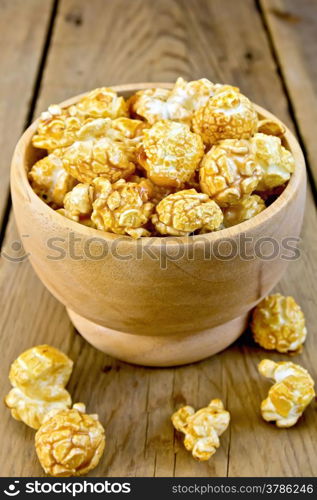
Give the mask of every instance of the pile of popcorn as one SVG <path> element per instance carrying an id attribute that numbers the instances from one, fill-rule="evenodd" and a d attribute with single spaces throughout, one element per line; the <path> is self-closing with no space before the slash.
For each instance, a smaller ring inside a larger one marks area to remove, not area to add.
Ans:
<path id="1" fill-rule="evenodd" d="M 250 100 L 235 87 L 229 85 L 215 84 L 206 79 L 188 82 L 179 77 L 172 89 L 158 88 L 142 90 L 126 100 L 108 87 L 96 89 L 68 108 L 52 105 L 40 117 L 37 131 L 32 139 L 33 147 L 42 149 L 44 156 L 32 166 L 28 175 L 34 191 L 55 210 L 76 222 L 104 231 L 133 237 L 171 235 L 182 236 L 219 230 L 238 224 L 255 216 L 265 209 L 269 200 L 284 189 L 295 167 L 294 158 L 282 143 L 285 131 L 280 123 L 260 118 Z"/>

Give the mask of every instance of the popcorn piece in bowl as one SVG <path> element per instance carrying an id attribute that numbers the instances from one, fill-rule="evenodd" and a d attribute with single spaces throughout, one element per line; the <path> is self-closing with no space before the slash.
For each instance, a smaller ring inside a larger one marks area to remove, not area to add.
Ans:
<path id="1" fill-rule="evenodd" d="M 93 188 L 88 184 L 79 183 L 65 196 L 64 201 L 64 208 L 63 215 L 70 219 L 78 222 L 82 219 L 84 219 L 92 213 L 93 193 Z"/>
<path id="2" fill-rule="evenodd" d="M 180 187 L 191 178 L 201 159 L 204 152 L 203 143 L 198 135 L 191 132 L 189 126 L 179 123 L 166 120 L 162 120 L 155 123 L 151 128 L 144 131 L 139 157 L 139 162 L 145 169 L 149 178 L 157 185 L 169 187 Z"/>
<path id="3" fill-rule="evenodd" d="M 57 349 L 47 345 L 40 345 L 27 350 L 18 357 L 13 363 L 10 370 L 9 378 L 13 388 L 5 398 L 5 403 L 11 411 L 13 418 L 23 421 L 27 425 L 36 429 L 38 428 L 47 412 L 54 408 L 62 409 L 67 408 L 71 405 L 71 398 L 65 387 L 68 382 L 72 371 L 73 363 L 67 356 Z"/>
<path id="4" fill-rule="evenodd" d="M 145 227 L 153 212 L 154 205 L 150 200 L 152 193 L 151 183 L 145 179 L 141 183 L 127 182 L 122 179 L 111 185 L 109 181 L 97 178 L 93 183 L 95 190 L 95 195 L 96 199 L 93 203 L 93 210 L 91 219 L 99 230 L 112 232 L 118 234 L 127 234 L 135 238 L 142 236 L 149 236 L 150 234 Z"/>
<path id="5" fill-rule="evenodd" d="M 99 421 L 97 415 L 89 415 L 85 413 L 85 405 L 79 403 L 74 405 L 72 409 L 68 409 L 57 412 L 53 412 L 47 415 L 43 423 L 37 432 L 35 438 L 36 453 L 45 472 L 55 477 L 60 477 L 81 476 L 86 474 L 97 466 L 104 451 L 105 445 L 105 432 L 103 427 Z"/>
<path id="6" fill-rule="evenodd" d="M 32 167 L 29 173 L 29 177 L 32 187 L 36 194 L 46 202 L 51 203 L 59 207 L 63 206 L 63 201 L 66 194 L 72 189 L 76 182 L 76 180 L 67 172 L 63 166 L 63 163 L 60 157 L 53 153 L 35 163 Z"/>
<path id="7" fill-rule="evenodd" d="M 313 399 L 315 395 L 314 386 L 314 381 L 306 370 L 299 365 L 289 362 L 282 362 L 276 363 L 270 360 L 266 359 L 260 362 L 258 366 L 259 372 L 266 377 L 274 380 L 275 384 L 270 389 L 267 398 L 261 404 L 261 411 L 263 419 L 267 421 L 275 421 L 276 425 L 281 428 L 290 427 L 296 424 L 303 412 Z"/>
<path id="8" fill-rule="evenodd" d="M 214 93 L 216 86 L 208 80 L 204 78 L 199 80 L 188 82 L 180 77 L 176 82 L 173 89 L 158 88 L 142 90 L 136 93 L 130 100 L 130 105 L 133 112 L 147 120 L 151 125 L 157 121 L 166 119 L 176 121 L 180 121 L 190 125 L 194 111 L 205 105 L 208 100 Z"/>
<path id="9" fill-rule="evenodd" d="M 76 139 L 76 134 L 83 124 L 83 118 L 77 115 L 75 107 L 64 109 L 57 105 L 50 105 L 48 110 L 42 113 L 39 119 L 37 131 L 32 139 L 33 146 L 37 148 L 45 149 L 51 152 L 57 148 L 63 148 L 71 145 Z"/>
<path id="10" fill-rule="evenodd" d="M 254 106 L 247 97 L 240 93 L 238 88 L 227 85 L 225 85 L 218 88 L 213 97 L 210 98 L 205 105 L 197 110 L 194 114 L 193 121 L 193 130 L 202 137 L 204 143 L 208 145 L 212 145 L 223 139 L 249 139 L 256 131 L 258 118 Z"/>
<path id="11" fill-rule="evenodd" d="M 103 87 L 92 90 L 85 96 L 74 106 L 77 112 L 80 116 L 96 118 L 109 118 L 113 119 L 125 116 L 128 116 L 127 104 L 123 97 L 118 96 L 116 92 L 110 88 Z"/>
<path id="12" fill-rule="evenodd" d="M 156 207 L 156 213 L 152 216 L 152 221 L 157 231 L 163 235 L 184 236 L 198 230 L 209 231 L 217 230 L 221 226 L 223 219 L 223 215 L 219 206 L 206 195 L 202 193 L 198 193 L 195 189 L 191 189 L 177 192 L 166 197 L 161 200 Z"/>
<path id="13" fill-rule="evenodd" d="M 282 353 L 291 352 L 300 352 L 305 341 L 307 333 L 304 315 L 300 307 L 295 301 L 293 297 L 286 297 L 279 294 L 270 295 L 263 299 L 257 306 L 254 311 L 251 326 L 255 341 L 264 348 L 270 350 L 275 350 Z"/>
<path id="14" fill-rule="evenodd" d="M 263 200 L 260 196 L 256 195 L 246 195 L 236 204 L 223 209 L 224 219 L 224 227 L 230 227 L 241 223 L 252 218 L 264 210 L 266 206 Z"/>
<path id="15" fill-rule="evenodd" d="M 283 184 L 288 181 L 295 168 L 295 162 L 293 156 L 286 148 L 281 145 L 281 138 L 261 133 L 257 133 L 251 140 L 254 150 L 257 164 L 262 168 L 262 176 L 257 188 L 258 191 L 263 191 L 274 188 Z"/>
<path id="16" fill-rule="evenodd" d="M 187 406 L 181 408 L 172 415 L 171 419 L 175 429 L 185 434 L 184 445 L 187 450 L 192 452 L 193 457 L 199 461 L 206 461 L 215 453 L 220 444 L 219 437 L 228 427 L 230 420 L 230 413 L 224 409 L 222 401 L 218 399 L 213 399 L 208 406 L 195 412 L 194 408 Z"/>
<path id="17" fill-rule="evenodd" d="M 281 138 L 285 135 L 286 130 L 283 124 L 274 120 L 270 119 L 263 119 L 258 122 L 257 127 L 257 131 L 258 133 L 262 133 L 268 135 L 276 136 Z"/>
<path id="18" fill-rule="evenodd" d="M 262 172 L 261 167 L 256 164 L 254 152 L 250 141 L 233 139 L 226 139 L 213 146 L 203 158 L 200 164 L 199 174 L 201 190 L 212 198 L 221 206 L 236 205 L 243 196 L 251 193 L 257 186 L 261 178 Z"/>

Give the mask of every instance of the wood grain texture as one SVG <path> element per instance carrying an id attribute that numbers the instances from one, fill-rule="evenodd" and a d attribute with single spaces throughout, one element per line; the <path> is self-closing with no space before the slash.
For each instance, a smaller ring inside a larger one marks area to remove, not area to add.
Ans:
<path id="1" fill-rule="evenodd" d="M 46 34 L 53 4 L 52 0 L 10 0 L 0 0 L 0 121 L 0 148 L 1 152 L 0 163 L 0 174 L 1 178 L 0 189 L 0 226 L 3 220 L 9 193 L 9 167 L 14 146 L 26 123 L 30 103 L 40 61 L 45 41 Z"/>
<path id="2" fill-rule="evenodd" d="M 317 39 L 316 35 L 317 29 L 317 2 L 313 0 L 260 0 L 276 55 L 278 59 L 299 128 L 316 185 L 317 185 L 317 148 L 316 133 L 317 111 Z"/>
<path id="3" fill-rule="evenodd" d="M 0 271 L 1 286 L 0 347 L 4 354 L 1 373 L 2 397 L 9 389 L 7 375 L 11 361 L 21 352 L 32 345 L 47 342 L 67 352 L 76 363 L 69 387 L 75 401 L 84 400 L 90 412 L 98 412 L 106 427 L 108 442 L 104 458 L 92 474 L 96 476 L 263 476 L 311 476 L 316 474 L 317 451 L 314 444 L 316 423 L 316 402 L 307 410 L 303 419 L 295 428 L 281 431 L 262 421 L 259 415 L 259 405 L 270 385 L 256 373 L 256 363 L 268 355 L 250 341 L 247 333 L 230 349 L 201 363 L 180 368 L 159 370 L 133 367 L 110 358 L 92 348 L 74 332 L 64 309 L 44 288 L 34 274 L 27 260 L 17 264 L 3 258 Z M 237 84 L 255 101 L 272 111 L 290 126 L 291 121 L 287 111 L 287 104 L 258 11 L 252 1 L 221 0 L 175 1 L 134 1 L 110 0 L 71 1 L 61 1 L 37 108 L 38 112 L 47 105 L 98 85 L 143 80 L 171 80 L 180 75 L 190 78 L 205 76 L 215 81 L 226 81 Z M 314 330 L 316 305 L 317 221 L 312 198 L 309 192 L 301 248 L 301 259 L 291 264 L 279 287 L 282 292 L 294 295 L 305 311 L 309 332 L 307 344 L 302 355 L 292 358 L 308 368 L 316 380 L 317 337 Z M 221 447 L 208 463 L 197 464 L 184 449 L 180 439 L 175 435 L 169 421 L 170 414 L 178 406 L 185 403 L 198 407 L 205 405 L 211 397 L 221 397 L 232 414 L 232 423 L 229 430 L 221 437 Z M 0 414 L 2 449 L 0 460 L 0 474 L 12 476 L 42 475 L 33 446 L 34 432 L 11 418 L 8 411 L 1 405 Z M 20 253 L 14 243 L 18 236 L 10 219 L 4 248 L 8 256 L 15 257 Z M 286 355 L 269 354 L 274 359 L 289 359 Z"/>

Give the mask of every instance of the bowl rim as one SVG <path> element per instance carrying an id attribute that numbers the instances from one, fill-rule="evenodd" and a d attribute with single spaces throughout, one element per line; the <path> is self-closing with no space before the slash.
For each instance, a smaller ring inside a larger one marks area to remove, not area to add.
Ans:
<path id="1" fill-rule="evenodd" d="M 273 114 L 257 104 L 253 103 L 258 114 L 262 117 L 271 119 L 283 125 L 286 131 L 284 137 L 295 159 L 296 167 L 285 189 L 271 205 L 267 207 L 260 213 L 248 220 L 228 228 L 224 228 L 220 230 L 199 235 L 175 236 L 155 236 L 143 237 L 136 240 L 127 235 L 120 235 L 92 228 L 67 218 L 50 207 L 36 194 L 30 184 L 24 159 L 26 151 L 37 128 L 39 117 L 30 124 L 18 141 L 14 151 L 11 166 L 11 191 L 15 191 L 12 187 L 14 175 L 18 174 L 18 178 L 29 202 L 35 201 L 41 204 L 41 208 L 47 212 L 48 217 L 54 220 L 56 224 L 69 228 L 76 233 L 82 233 L 83 236 L 102 239 L 109 242 L 120 239 L 131 245 L 147 245 L 151 240 L 151 246 L 162 246 L 163 241 L 166 246 L 190 245 L 197 242 L 206 241 L 213 243 L 222 239 L 227 240 L 236 238 L 240 234 L 256 229 L 266 222 L 285 207 L 292 197 L 296 195 L 301 182 L 305 182 L 306 167 L 304 157 L 298 141 L 288 127 L 278 118 Z M 160 82 L 143 82 L 108 86 L 120 95 L 156 87 L 171 88 L 174 83 Z M 91 91 L 87 91 L 63 101 L 58 106 L 67 107 L 75 103 Z"/>

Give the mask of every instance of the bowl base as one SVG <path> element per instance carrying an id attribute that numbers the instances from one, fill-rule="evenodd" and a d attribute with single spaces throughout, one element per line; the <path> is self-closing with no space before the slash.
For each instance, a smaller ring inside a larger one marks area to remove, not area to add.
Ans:
<path id="1" fill-rule="evenodd" d="M 226 323 L 203 331 L 171 336 L 144 336 L 126 333 L 108 328 L 95 323 L 79 315 L 71 310 L 67 309 L 68 314 L 74 326 L 85 339 L 96 348 L 115 358 L 129 363 L 146 366 L 166 367 L 187 364 L 201 360 L 221 351 L 234 342 L 243 332 L 247 325 L 248 313 Z"/>

